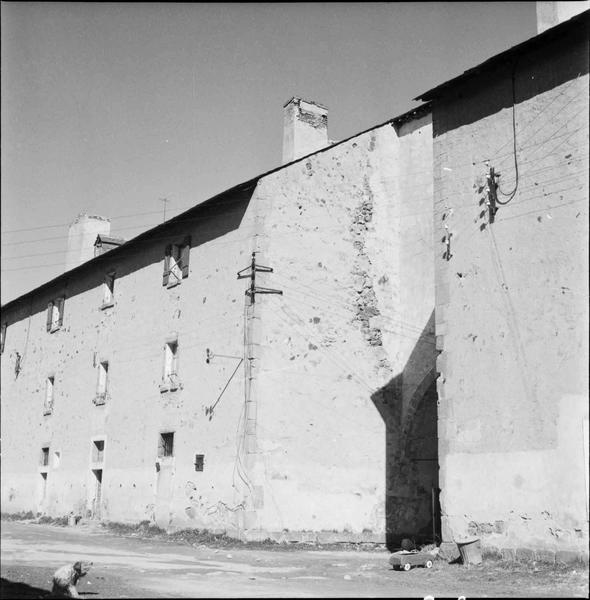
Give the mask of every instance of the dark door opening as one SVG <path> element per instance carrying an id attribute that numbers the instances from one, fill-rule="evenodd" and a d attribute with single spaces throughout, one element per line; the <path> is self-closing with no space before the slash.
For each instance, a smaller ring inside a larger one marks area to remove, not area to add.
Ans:
<path id="1" fill-rule="evenodd" d="M 95 478 L 95 491 L 92 510 L 92 518 L 97 520 L 101 519 L 102 479 L 102 469 L 93 469 L 92 471 Z"/>

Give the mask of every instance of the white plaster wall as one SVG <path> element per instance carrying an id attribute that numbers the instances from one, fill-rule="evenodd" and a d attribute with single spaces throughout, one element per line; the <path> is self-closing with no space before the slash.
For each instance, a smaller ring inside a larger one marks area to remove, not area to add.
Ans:
<path id="1" fill-rule="evenodd" d="M 74 511 L 82 515 L 90 508 L 94 484 L 90 461 L 92 438 L 105 437 L 102 516 L 105 520 L 135 522 L 146 519 L 165 527 L 205 527 L 248 536 L 279 534 L 286 529 L 301 537 L 305 531 L 330 532 L 338 540 L 357 533 L 381 540 L 385 531 L 386 427 L 372 396 L 404 370 L 410 373 L 408 399 L 426 363 L 432 363 L 432 342 L 412 369 L 407 365 L 433 309 L 432 254 L 431 128 L 428 116 L 398 131 L 390 123 L 263 178 L 249 200 L 235 201 L 229 208 L 178 227 L 177 233 L 160 233 L 146 246 L 115 259 L 107 254 L 100 267 L 36 298 L 30 319 L 28 304 L 10 317 L 2 363 L 3 397 L 3 462 L 2 499 L 4 512 L 38 511 L 57 516 Z M 204 409 L 214 403 L 238 362 L 230 358 L 205 362 L 207 347 L 215 354 L 242 356 L 246 280 L 236 280 L 236 273 L 249 265 L 251 250 L 258 250 L 257 261 L 274 268 L 274 273 L 258 273 L 257 285 L 284 290 L 284 296 L 257 296 L 252 350 L 255 366 L 252 393 L 257 408 L 256 441 L 249 457 L 246 443 L 244 366 L 240 367 L 209 421 Z M 164 247 L 192 234 L 190 276 L 175 288 L 162 287 Z M 180 392 L 160 394 L 164 341 L 178 333 L 179 371 L 184 388 Z M 48 500 L 40 506 L 37 495 L 40 448 L 46 442 L 61 453 L 61 466 L 48 468 Z M 45 331 L 46 301 L 66 291 L 64 328 L 52 334 Z M 110 398 L 105 406 L 93 405 L 97 374 L 94 364 L 108 359 Z M 155 471 L 159 432 L 175 431 L 175 457 Z M 103 271 L 116 270 L 115 305 L 101 312 Z M 56 376 L 54 413 L 43 417 L 44 378 L 52 371 Z M 16 381 L 12 372 L 16 351 L 23 355 L 23 370 Z M 197 474 L 192 464 L 196 453 L 205 454 L 205 471 Z"/>
<path id="2" fill-rule="evenodd" d="M 205 363 L 206 347 L 219 354 L 243 355 L 244 283 L 236 279 L 236 272 L 248 263 L 251 228 L 243 201 L 219 217 L 200 217 L 198 224 L 180 226 L 179 234 L 157 238 L 148 247 L 104 264 L 104 270 L 117 269 L 114 307 L 102 311 L 102 272 L 94 271 L 67 286 L 63 329 L 51 334 L 45 331 L 45 297 L 28 319 L 28 306 L 8 324 L 6 346 L 2 357 L 3 417 L 2 421 L 3 455 L 2 499 L 4 512 L 39 511 L 58 516 L 73 510 L 81 514 L 89 508 L 92 479 L 90 460 L 91 438 L 101 435 L 106 438 L 103 484 L 103 519 L 130 522 L 157 517 L 159 526 L 191 525 L 228 528 L 236 519 L 224 506 L 233 507 L 240 500 L 232 486 L 236 456 L 236 435 L 243 403 L 243 370 L 239 369 L 209 421 L 204 409 L 214 403 L 238 362 L 230 359 L 216 359 L 210 364 Z M 170 290 L 162 286 L 164 246 L 189 234 L 193 237 L 189 278 Z M 169 505 L 155 507 L 157 474 L 155 468 L 159 431 L 175 431 L 175 453 Z M 180 376 L 185 389 L 175 393 L 160 393 L 164 341 L 172 333 L 178 332 Z M 49 467 L 47 501 L 42 507 L 38 501 L 40 449 L 46 441 L 51 451 L 61 450 L 61 465 L 56 469 Z M 105 406 L 95 406 L 92 401 L 97 387 L 95 360 L 109 360 L 110 398 Z M 54 414 L 43 417 L 44 379 L 49 372 L 56 373 Z M 194 472 L 194 454 L 205 454 L 205 472 Z M 23 368 L 17 380 L 13 375 L 16 351 L 23 355 Z M 234 220 L 236 228 L 224 233 L 224 223 Z"/>
<path id="3" fill-rule="evenodd" d="M 477 534 L 491 547 L 577 552 L 587 545 L 588 533 L 586 499 L 583 423 L 588 414 L 588 180 L 588 74 L 542 88 L 576 66 L 581 56 L 562 51 L 549 57 L 521 58 L 517 78 L 516 132 L 519 172 L 518 192 L 509 205 L 499 207 L 495 223 L 488 225 L 485 185 L 489 166 L 501 172 L 501 189 L 507 193 L 515 186 L 511 105 L 475 118 L 482 106 L 500 105 L 512 96 L 510 76 L 491 78 L 489 84 L 435 108 L 435 175 L 436 329 L 439 346 L 439 426 L 444 534 L 450 539 Z M 451 232 L 451 260 L 445 260 L 443 237 Z"/>
<path id="4" fill-rule="evenodd" d="M 256 194 L 264 224 L 257 245 L 259 262 L 274 269 L 273 273 L 259 275 L 259 285 L 283 290 L 283 296 L 258 296 L 260 321 L 260 367 L 257 385 L 259 456 L 255 484 L 265 487 L 264 505 L 251 525 L 273 531 L 333 531 L 382 536 L 385 530 L 386 444 L 385 424 L 371 397 L 403 370 L 434 308 L 432 248 L 431 128 L 429 116 L 407 127 L 401 135 L 389 123 L 273 174 L 259 182 Z M 366 318 L 364 331 L 359 316 L 368 305 L 377 311 Z"/>

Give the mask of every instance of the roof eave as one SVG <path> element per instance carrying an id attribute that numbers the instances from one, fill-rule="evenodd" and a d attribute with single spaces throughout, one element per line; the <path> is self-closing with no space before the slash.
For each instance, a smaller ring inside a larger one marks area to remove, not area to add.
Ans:
<path id="1" fill-rule="evenodd" d="M 492 57 L 452 79 L 449 80 L 417 96 L 414 100 L 426 102 L 439 98 L 445 94 L 449 89 L 474 77 L 485 71 L 499 66 L 503 63 L 509 63 L 517 56 L 523 53 L 543 45 L 553 38 L 564 36 L 572 29 L 588 23 L 590 15 L 590 10 L 587 10 L 535 36 Z"/>

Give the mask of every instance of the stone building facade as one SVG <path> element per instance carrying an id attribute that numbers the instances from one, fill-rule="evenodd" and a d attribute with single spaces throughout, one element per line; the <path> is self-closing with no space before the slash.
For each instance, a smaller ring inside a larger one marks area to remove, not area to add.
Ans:
<path id="1" fill-rule="evenodd" d="M 2 398 L 3 477 L 2 502 L 4 512 L 30 511 L 57 516 L 73 513 L 110 521 L 133 522 L 148 520 L 166 528 L 200 527 L 246 537 L 383 540 L 386 532 L 396 534 L 400 507 L 408 529 L 428 527 L 436 470 L 406 468 L 403 492 L 413 513 L 399 500 L 385 503 L 386 497 L 400 496 L 390 458 L 406 451 L 392 437 L 417 410 L 430 418 L 429 438 L 408 442 L 412 449 L 427 445 L 436 454 L 436 413 L 432 387 L 434 380 L 434 283 L 432 257 L 432 138 L 430 112 L 427 106 L 332 146 L 327 137 L 327 117 L 314 120 L 293 118 L 293 111 L 314 105 L 302 101 L 287 103 L 290 152 L 303 157 L 223 193 L 121 245 L 113 247 L 3 307 Z M 283 294 L 265 294 L 261 288 L 275 288 Z M 254 252 L 256 282 L 250 277 Z M 429 391 L 429 408 L 420 399 Z M 305 126 L 315 129 L 308 135 L 301 134 Z"/>
<path id="2" fill-rule="evenodd" d="M 434 214 L 437 358 L 439 408 L 438 421 L 443 537 L 448 540 L 478 535 L 487 548 L 495 548 L 510 557 L 588 556 L 588 15 L 588 11 L 500 55 L 421 96 L 433 104 L 434 168 Z"/>
<path id="3" fill-rule="evenodd" d="M 2 503 L 4 512 L 75 513 L 113 521 L 149 521 L 170 529 L 197 526 L 249 539 L 387 541 L 391 547 L 407 536 L 420 541 L 459 541 L 479 537 L 485 549 L 513 558 L 570 559 L 588 555 L 588 15 L 585 11 L 422 95 L 423 106 L 342 142 L 328 140 L 326 107 L 294 97 L 284 107 L 283 167 L 238 185 L 130 241 L 113 247 L 2 308 Z"/>

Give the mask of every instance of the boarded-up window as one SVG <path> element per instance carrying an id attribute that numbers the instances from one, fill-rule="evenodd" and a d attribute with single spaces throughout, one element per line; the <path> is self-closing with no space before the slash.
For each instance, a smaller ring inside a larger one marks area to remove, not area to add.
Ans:
<path id="1" fill-rule="evenodd" d="M 160 434 L 158 449 L 158 457 L 170 457 L 174 455 L 174 432 L 166 432 Z"/>

